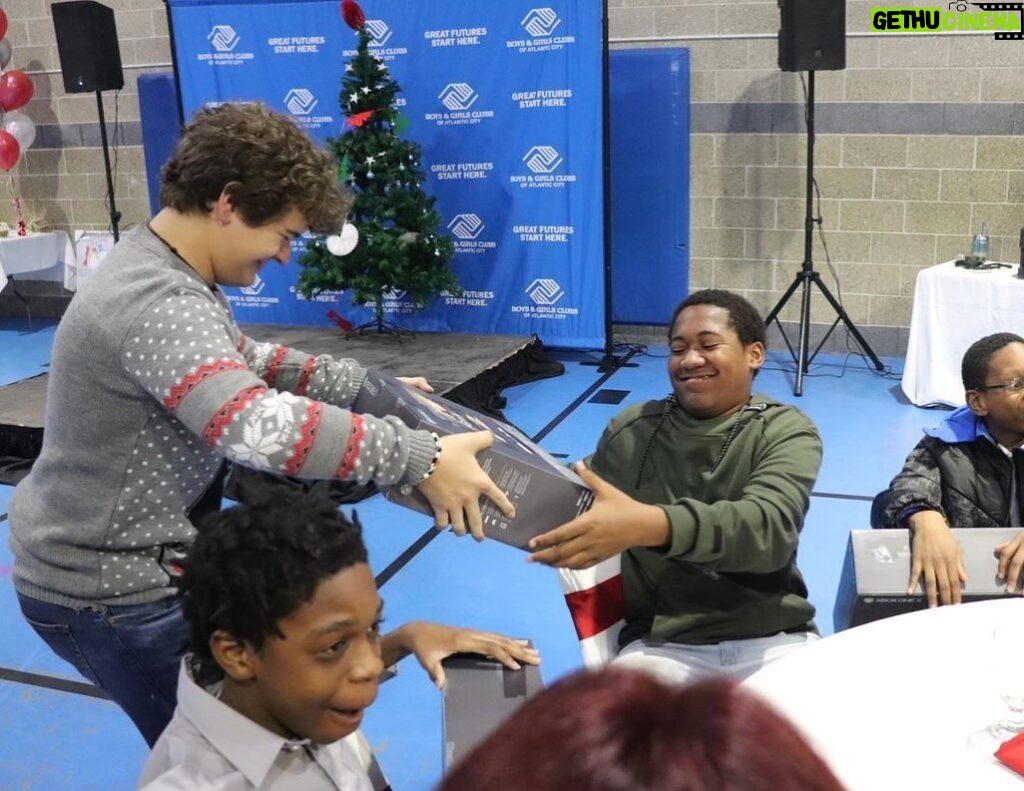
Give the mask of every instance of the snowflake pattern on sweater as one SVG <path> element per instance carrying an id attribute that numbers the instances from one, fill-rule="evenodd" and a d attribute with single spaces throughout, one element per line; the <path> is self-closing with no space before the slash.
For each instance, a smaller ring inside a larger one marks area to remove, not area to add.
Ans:
<path id="1" fill-rule="evenodd" d="M 418 481 L 431 463 L 435 444 L 428 432 L 410 430 L 396 418 L 356 415 L 348 411 L 365 379 L 365 370 L 354 361 L 314 356 L 283 346 L 253 341 L 235 324 L 226 299 L 142 227 L 129 231 L 73 299 L 58 329 L 51 365 L 44 445 L 30 475 L 17 488 L 10 503 L 11 545 L 15 555 L 14 582 L 19 591 L 34 598 L 72 607 L 95 601 L 128 605 L 167 596 L 171 581 L 162 558 L 179 556 L 195 534 L 187 515 L 216 479 L 225 459 L 257 469 L 309 479 L 343 478 L 386 485 Z"/>

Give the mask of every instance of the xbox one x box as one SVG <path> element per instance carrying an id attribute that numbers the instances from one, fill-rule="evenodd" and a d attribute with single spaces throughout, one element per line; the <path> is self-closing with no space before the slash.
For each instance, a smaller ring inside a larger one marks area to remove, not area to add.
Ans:
<path id="1" fill-rule="evenodd" d="M 851 529 L 833 612 L 834 630 L 838 631 L 895 615 L 927 608 L 928 604 L 922 583 L 917 592 L 907 594 L 912 559 L 911 536 L 908 529 Z M 1020 594 L 1006 591 L 1006 582 L 998 577 L 998 560 L 994 548 L 1012 539 L 1020 532 L 1020 528 L 992 527 L 952 528 L 951 534 L 961 544 L 967 580 L 961 595 L 964 603 Z"/>
<path id="2" fill-rule="evenodd" d="M 436 395 L 429 394 L 404 384 L 393 377 L 371 369 L 353 407 L 354 412 L 379 416 L 395 415 L 412 428 L 434 431 L 440 436 L 484 430 L 491 431 L 494 437 L 493 445 L 477 454 L 479 464 L 511 501 L 516 510 L 516 517 L 510 521 L 488 498 L 483 498 L 481 508 L 484 535 L 525 550 L 531 538 L 572 520 L 591 506 L 594 495 L 574 471 L 553 457 L 512 426 Z M 403 487 L 394 486 L 385 490 L 385 496 L 395 503 L 432 515 L 432 511 L 425 497 L 415 487 L 403 494 Z"/>

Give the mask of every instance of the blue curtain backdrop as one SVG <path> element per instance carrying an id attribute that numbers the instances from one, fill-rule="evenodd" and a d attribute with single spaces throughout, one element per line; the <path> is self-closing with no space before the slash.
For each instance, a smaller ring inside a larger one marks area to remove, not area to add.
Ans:
<path id="1" fill-rule="evenodd" d="M 437 206 L 458 250 L 453 265 L 465 293 L 459 298 L 444 294 L 418 312 L 401 292 L 386 295 L 385 305 L 389 319 L 418 330 L 538 335 L 551 347 L 600 348 L 604 343 L 601 74 L 601 0 L 550 0 L 543 7 L 524 2 L 483 3 L 478 0 L 444 0 L 411 3 L 406 0 L 367 0 L 363 5 L 375 50 L 401 87 L 400 110 L 411 122 L 405 136 L 423 145 L 426 190 L 438 198 Z M 337 102 L 344 65 L 355 54 L 356 35 L 340 18 L 340 2 L 232 2 L 228 0 L 170 0 L 179 82 L 186 119 L 205 104 L 235 100 L 259 100 L 294 117 L 318 141 L 340 136 L 346 127 Z M 286 266 L 266 265 L 254 287 L 229 291 L 238 320 L 253 323 L 324 324 L 331 308 L 355 324 L 370 319 L 370 309 L 351 306 L 345 294 L 323 294 L 315 301 L 302 300 L 295 287 L 300 269 L 294 261 Z"/>

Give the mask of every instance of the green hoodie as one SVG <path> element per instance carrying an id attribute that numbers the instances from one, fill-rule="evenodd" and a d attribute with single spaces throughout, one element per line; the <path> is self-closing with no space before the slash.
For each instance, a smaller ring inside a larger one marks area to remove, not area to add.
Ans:
<path id="1" fill-rule="evenodd" d="M 688 415 L 673 398 L 630 407 L 610 422 L 589 465 L 598 475 L 639 501 L 663 507 L 671 524 L 670 546 L 662 549 L 633 548 L 622 555 L 622 572 L 626 603 L 626 624 L 620 635 L 620 646 L 641 638 L 691 644 L 713 644 L 724 640 L 762 637 L 785 631 L 816 630 L 806 587 L 796 565 L 798 539 L 822 457 L 822 446 L 816 428 L 800 410 L 757 394 L 742 411 L 704 421 Z"/>

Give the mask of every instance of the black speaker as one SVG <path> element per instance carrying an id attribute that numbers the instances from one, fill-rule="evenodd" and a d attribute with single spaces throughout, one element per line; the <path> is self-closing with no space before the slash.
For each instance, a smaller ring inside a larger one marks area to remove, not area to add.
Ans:
<path id="1" fill-rule="evenodd" d="M 113 10 L 93 0 L 74 0 L 55 3 L 51 6 L 65 93 L 82 93 L 121 89 L 124 85 L 123 73 Z"/>
<path id="2" fill-rule="evenodd" d="M 845 0 L 778 0 L 780 8 L 780 27 L 778 35 L 778 62 L 781 70 L 789 72 L 834 70 L 845 69 L 846 45 L 845 20 Z"/>

